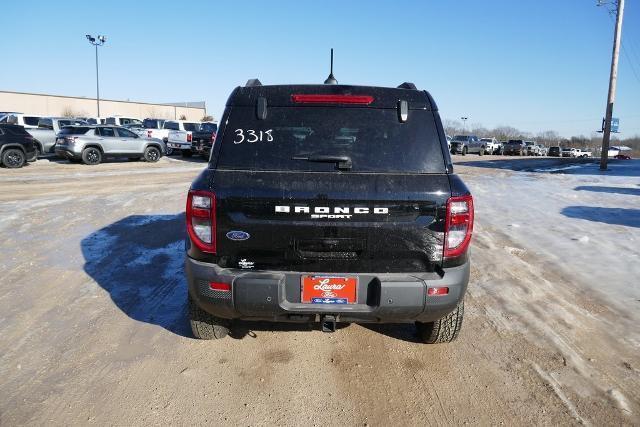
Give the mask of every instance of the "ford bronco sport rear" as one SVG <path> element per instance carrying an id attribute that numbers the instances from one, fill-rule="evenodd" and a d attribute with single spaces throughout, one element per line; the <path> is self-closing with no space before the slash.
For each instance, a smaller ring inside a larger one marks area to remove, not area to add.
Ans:
<path id="1" fill-rule="evenodd" d="M 208 166 L 192 184 L 187 201 L 186 275 L 188 280 L 190 319 L 194 336 L 205 339 L 225 337 L 234 319 L 292 322 L 320 322 L 323 330 L 334 331 L 336 322 L 415 322 L 422 340 L 429 343 L 454 341 L 461 327 L 470 266 L 468 252 L 473 226 L 473 201 L 469 191 L 453 170 L 441 121 L 433 97 L 408 82 L 396 88 L 331 85 L 298 85 L 264 86 L 252 80 L 247 86 L 235 88 L 228 101 Z"/>

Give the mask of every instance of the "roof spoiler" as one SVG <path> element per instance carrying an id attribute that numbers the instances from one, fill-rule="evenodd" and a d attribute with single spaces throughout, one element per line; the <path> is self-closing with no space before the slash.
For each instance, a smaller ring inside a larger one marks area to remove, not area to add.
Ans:
<path id="1" fill-rule="evenodd" d="M 401 84 L 396 88 L 404 89 L 417 90 L 417 88 L 414 83 L 409 82 L 405 82 Z"/>
<path id="2" fill-rule="evenodd" d="M 262 86 L 262 84 L 259 79 L 255 78 L 256 79 L 249 79 L 245 85 L 247 87 L 251 87 Z"/>

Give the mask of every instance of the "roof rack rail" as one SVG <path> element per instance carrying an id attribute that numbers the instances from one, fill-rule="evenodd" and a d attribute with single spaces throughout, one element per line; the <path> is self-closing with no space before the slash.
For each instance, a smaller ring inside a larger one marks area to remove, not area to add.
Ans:
<path id="1" fill-rule="evenodd" d="M 248 87 L 262 86 L 262 84 L 259 79 L 255 78 L 257 79 L 249 79 L 246 84 L 245 86 Z"/>
<path id="2" fill-rule="evenodd" d="M 396 88 L 406 89 L 417 90 L 417 88 L 415 84 L 410 82 L 405 82 L 403 83 Z"/>

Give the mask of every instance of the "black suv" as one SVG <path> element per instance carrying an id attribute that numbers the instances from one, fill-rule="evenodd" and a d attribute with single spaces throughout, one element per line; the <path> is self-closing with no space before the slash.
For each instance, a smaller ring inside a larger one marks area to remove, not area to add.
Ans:
<path id="1" fill-rule="evenodd" d="M 188 281 L 190 322 L 195 337 L 206 339 L 221 338 L 228 333 L 234 319 L 288 322 L 320 322 L 322 331 L 335 331 L 336 322 L 416 323 L 420 337 L 427 343 L 454 341 L 461 327 L 470 268 L 468 250 L 473 227 L 473 200 L 465 184 L 454 174 L 445 136 L 435 102 L 429 93 L 407 82 L 395 88 L 336 85 L 295 85 L 263 86 L 255 79 L 235 89 L 228 99 L 208 167 L 193 181 L 187 200 L 186 276 Z"/>
<path id="2" fill-rule="evenodd" d="M 36 150 L 33 137 L 25 130 L 23 126 L 10 124 L 0 124 L 0 165 L 10 168 L 19 168 L 25 165 L 26 161 L 35 161 L 36 157 Z"/>

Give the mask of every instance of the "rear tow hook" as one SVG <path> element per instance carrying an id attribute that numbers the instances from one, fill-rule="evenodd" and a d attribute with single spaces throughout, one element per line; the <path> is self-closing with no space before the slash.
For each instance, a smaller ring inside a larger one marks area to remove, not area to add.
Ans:
<path id="1" fill-rule="evenodd" d="M 334 315 L 326 315 L 322 317 L 321 322 L 321 328 L 322 332 L 327 332 L 327 333 L 336 331 L 336 319 Z"/>

